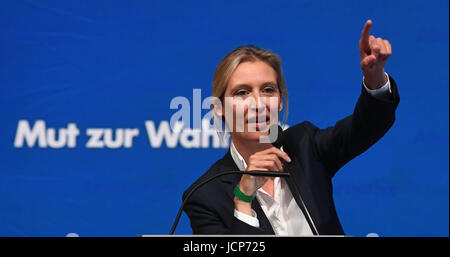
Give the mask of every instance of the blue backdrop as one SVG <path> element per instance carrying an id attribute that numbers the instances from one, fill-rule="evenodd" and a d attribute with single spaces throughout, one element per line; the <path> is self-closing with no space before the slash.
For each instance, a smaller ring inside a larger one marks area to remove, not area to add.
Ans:
<path id="1" fill-rule="evenodd" d="M 166 128 L 170 118 L 177 110 L 170 109 L 170 101 L 177 96 L 183 96 L 193 103 L 194 89 L 201 89 L 201 100 L 211 95 L 212 78 L 216 65 L 225 54 L 239 45 L 252 44 L 275 51 L 281 56 L 289 93 L 290 105 L 288 124 L 292 125 L 307 120 L 324 129 L 352 112 L 361 89 L 361 74 L 358 42 L 365 20 L 373 19 L 372 34 L 390 40 L 393 52 L 385 70 L 396 79 L 401 97 L 394 126 L 379 142 L 342 168 L 334 179 L 334 195 L 339 217 L 347 234 L 359 236 L 375 233 L 381 236 L 449 236 L 449 230 L 449 122 L 448 1 L 269 1 L 1 1 L 0 14 L 0 236 L 65 236 L 70 233 L 86 236 L 135 236 L 141 234 L 168 234 L 181 202 L 182 192 L 214 162 L 225 154 L 227 147 L 215 144 L 208 134 L 198 135 L 186 129 L 174 135 Z M 184 213 L 176 234 L 192 234 L 188 218 Z M 209 110 L 200 110 L 203 116 Z"/>

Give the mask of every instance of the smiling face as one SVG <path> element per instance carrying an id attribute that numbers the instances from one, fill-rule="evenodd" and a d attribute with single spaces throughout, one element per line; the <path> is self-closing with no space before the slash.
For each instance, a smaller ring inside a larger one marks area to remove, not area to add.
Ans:
<path id="1" fill-rule="evenodd" d="M 271 124 L 278 124 L 279 113 L 282 108 L 281 93 L 277 81 L 277 76 L 275 70 L 265 62 L 257 60 L 258 61 L 249 61 L 239 64 L 230 77 L 224 96 L 225 119 L 232 133 L 232 137 L 238 140 L 259 140 L 261 136 L 268 136 L 268 129 Z"/>

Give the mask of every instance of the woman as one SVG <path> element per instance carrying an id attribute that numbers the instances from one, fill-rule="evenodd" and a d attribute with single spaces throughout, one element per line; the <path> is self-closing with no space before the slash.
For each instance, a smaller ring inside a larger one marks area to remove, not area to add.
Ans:
<path id="1" fill-rule="evenodd" d="M 257 177 L 249 175 L 227 175 L 212 181 L 198 189 L 187 201 L 184 209 L 189 217 L 194 234 L 244 234 L 309 235 L 340 235 L 344 234 L 334 207 L 331 178 L 346 163 L 366 150 L 383 136 L 393 124 L 395 117 L 395 110 L 399 102 L 399 94 L 394 80 L 384 72 L 384 66 L 391 53 L 391 47 L 388 41 L 370 35 L 371 20 L 365 23 L 360 42 L 361 66 L 364 75 L 361 92 L 353 114 L 339 121 L 332 127 L 320 129 L 309 122 L 302 122 L 284 131 L 285 143 L 281 149 L 260 141 L 261 137 L 268 135 L 268 126 L 278 122 L 278 116 L 284 105 L 287 110 L 287 91 L 281 68 L 281 61 L 277 55 L 269 51 L 253 46 L 238 47 L 223 58 L 216 69 L 213 81 L 213 96 L 220 99 L 220 104 L 213 106 L 216 118 L 223 122 L 230 131 L 231 139 L 230 149 L 224 157 L 217 162 L 184 193 L 183 198 L 199 183 L 219 173 L 232 170 L 251 171 L 255 170 L 268 171 L 288 171 L 291 175 L 287 178 L 277 178 Z"/>

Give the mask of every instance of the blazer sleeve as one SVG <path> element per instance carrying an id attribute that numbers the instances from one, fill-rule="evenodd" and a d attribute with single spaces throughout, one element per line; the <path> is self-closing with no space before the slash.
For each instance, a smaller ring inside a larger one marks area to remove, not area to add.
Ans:
<path id="1" fill-rule="evenodd" d="M 320 159 L 328 169 L 331 178 L 338 170 L 349 161 L 365 151 L 379 140 L 392 126 L 395 120 L 395 112 L 400 100 L 396 83 L 390 75 L 389 77 L 392 92 L 389 99 L 378 99 L 368 93 L 362 85 L 362 90 L 352 114 L 336 122 L 335 125 L 324 129 L 320 129 L 308 122 L 309 126 L 313 131 L 313 142 L 315 146 L 316 152 Z"/>

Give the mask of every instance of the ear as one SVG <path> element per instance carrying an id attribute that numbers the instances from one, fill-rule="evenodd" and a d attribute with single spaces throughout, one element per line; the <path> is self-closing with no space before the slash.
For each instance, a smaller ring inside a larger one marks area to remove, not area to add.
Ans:
<path id="1" fill-rule="evenodd" d="M 279 112 L 281 112 L 283 108 L 283 100 L 284 99 L 280 98 L 279 108 Z"/>
<path id="2" fill-rule="evenodd" d="M 213 115 L 214 119 L 219 118 L 223 118 L 224 114 L 223 115 L 223 110 L 220 108 L 216 108 L 216 106 L 212 105 L 211 104 L 211 108 L 213 109 Z"/>

